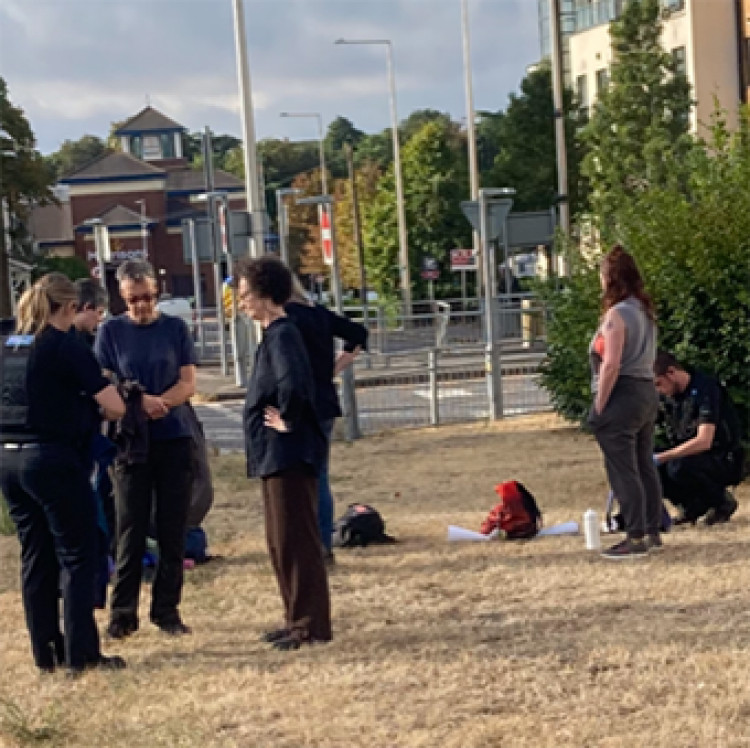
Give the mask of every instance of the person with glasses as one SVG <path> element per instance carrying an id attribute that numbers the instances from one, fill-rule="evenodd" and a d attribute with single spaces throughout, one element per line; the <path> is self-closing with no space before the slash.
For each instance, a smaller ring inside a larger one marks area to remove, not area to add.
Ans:
<path id="1" fill-rule="evenodd" d="M 138 603 L 147 533 L 153 515 L 159 556 L 152 592 L 150 621 L 169 635 L 189 634 L 191 630 L 182 621 L 179 611 L 183 581 L 184 546 L 192 483 L 191 460 L 191 430 L 188 400 L 194 394 L 196 357 L 189 329 L 181 318 L 162 314 L 156 309 L 157 285 L 153 267 L 145 260 L 128 260 L 116 270 L 120 294 L 126 305 L 126 313 L 108 320 L 100 329 L 95 345 L 96 354 L 103 369 L 113 374 L 121 382 L 137 383 L 142 394 L 137 400 L 135 419 L 147 419 L 147 443 L 132 454 L 120 450 L 115 462 L 116 536 L 116 565 L 108 634 L 115 639 L 127 637 L 139 628 Z"/>
<path id="2" fill-rule="evenodd" d="M 111 420 L 122 417 L 126 408 L 117 391 L 103 375 L 91 349 L 81 342 L 72 326 L 78 307 L 77 287 L 63 274 L 52 273 L 42 277 L 20 297 L 16 334 L 5 338 L 0 353 L 0 484 L 21 544 L 22 597 L 34 662 L 42 672 L 51 672 L 64 663 L 70 676 L 76 677 L 89 668 L 116 670 L 126 667 L 122 658 L 102 656 L 94 612 L 94 591 L 97 545 L 97 510 L 89 482 L 90 446 L 101 416 Z M 63 609 L 63 630 L 60 626 L 60 595 Z"/>

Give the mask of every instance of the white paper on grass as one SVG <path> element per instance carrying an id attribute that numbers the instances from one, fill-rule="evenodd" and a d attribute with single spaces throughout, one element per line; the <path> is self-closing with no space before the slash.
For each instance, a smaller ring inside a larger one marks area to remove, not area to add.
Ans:
<path id="1" fill-rule="evenodd" d="M 488 541 L 498 537 L 498 530 L 496 529 L 487 535 L 457 526 L 450 525 L 448 528 L 447 539 L 449 542 L 470 541 Z"/>
<path id="2" fill-rule="evenodd" d="M 572 521 L 560 523 L 549 527 L 544 527 L 539 531 L 538 536 L 548 536 L 578 534 L 579 530 L 578 522 Z"/>

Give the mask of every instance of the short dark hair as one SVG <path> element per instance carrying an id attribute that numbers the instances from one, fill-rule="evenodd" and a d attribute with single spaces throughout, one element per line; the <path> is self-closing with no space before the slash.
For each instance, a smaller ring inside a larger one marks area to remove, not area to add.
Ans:
<path id="1" fill-rule="evenodd" d="M 245 279 L 251 292 L 261 298 L 270 300 L 275 304 L 281 306 L 287 303 L 292 293 L 292 274 L 288 267 L 278 258 L 272 255 L 266 255 L 258 258 L 242 258 L 235 266 L 232 282 L 233 288 L 238 288 L 240 277 Z"/>
<path id="2" fill-rule="evenodd" d="M 670 368 L 682 370 L 683 368 L 673 354 L 667 351 L 662 350 L 657 353 L 654 364 L 654 372 L 655 376 L 664 376 Z"/>
<path id="3" fill-rule="evenodd" d="M 75 284 L 78 295 L 78 310 L 82 311 L 88 307 L 95 309 L 108 306 L 108 294 L 98 281 L 87 278 L 75 280 Z"/>

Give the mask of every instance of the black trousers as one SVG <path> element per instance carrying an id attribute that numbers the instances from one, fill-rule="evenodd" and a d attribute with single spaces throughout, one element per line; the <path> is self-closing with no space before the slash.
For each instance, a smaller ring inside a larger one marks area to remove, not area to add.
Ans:
<path id="1" fill-rule="evenodd" d="M 156 538 L 159 548 L 159 559 L 153 584 L 150 618 L 155 624 L 167 624 L 179 619 L 178 607 L 181 599 L 186 521 L 192 486 L 190 437 L 151 442 L 147 463 L 132 465 L 114 463 L 117 545 L 115 581 L 111 601 L 111 621 L 138 627 L 138 606 L 146 539 L 152 515 L 152 501 L 153 497 Z"/>
<path id="2" fill-rule="evenodd" d="M 317 478 L 304 466 L 263 478 L 262 482 L 268 550 L 280 590 L 285 614 L 285 626 L 291 630 L 293 636 L 302 641 L 311 640 L 328 641 L 332 638 L 330 616 L 330 599 L 317 516 L 318 488 Z"/>
<path id="3" fill-rule="evenodd" d="M 94 586 L 97 550 L 97 510 L 88 478 L 85 458 L 67 444 L 42 444 L 18 450 L 1 448 L 0 487 L 8 502 L 11 517 L 15 523 L 21 546 L 21 577 L 23 602 L 34 660 L 38 667 L 49 668 L 64 660 L 69 667 L 81 667 L 100 658 L 99 638 L 94 616 Z M 64 638 L 60 628 L 60 590 L 62 594 Z"/>
<path id="4" fill-rule="evenodd" d="M 646 534 L 658 534 L 660 529 L 662 504 L 659 480 L 653 460 L 654 427 L 658 409 L 658 395 L 652 381 L 619 376 L 603 413 L 589 418 L 589 423 L 604 456 L 605 467 L 610 485 L 619 501 L 627 535 L 631 538 L 640 539 Z"/>
<path id="5" fill-rule="evenodd" d="M 664 496 L 681 509 L 686 519 L 695 520 L 704 515 L 709 509 L 719 507 L 724 501 L 725 488 L 732 484 L 732 467 L 725 456 L 702 453 L 672 460 L 659 466 L 659 475 Z"/>

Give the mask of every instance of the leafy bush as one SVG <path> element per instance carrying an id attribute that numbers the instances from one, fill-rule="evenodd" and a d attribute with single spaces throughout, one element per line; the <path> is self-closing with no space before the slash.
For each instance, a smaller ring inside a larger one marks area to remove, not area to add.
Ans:
<path id="1" fill-rule="evenodd" d="M 684 364 L 708 370 L 725 382 L 747 428 L 750 417 L 750 109 L 741 111 L 739 128 L 730 134 L 722 116 L 716 113 L 708 143 L 697 143 L 690 154 L 688 184 L 651 187 L 621 204 L 618 213 L 618 231 L 626 247 L 634 254 L 657 308 L 660 347 L 671 350 Z M 596 298 L 599 292 L 595 264 L 579 261 L 561 292 L 546 291 L 550 314 L 548 334 L 550 358 L 544 369 L 543 384 L 550 391 L 555 409 L 569 420 L 582 420 L 590 401 L 586 347 L 596 326 Z"/>

